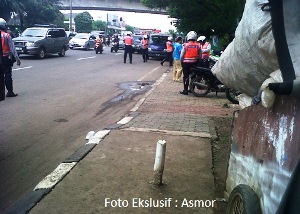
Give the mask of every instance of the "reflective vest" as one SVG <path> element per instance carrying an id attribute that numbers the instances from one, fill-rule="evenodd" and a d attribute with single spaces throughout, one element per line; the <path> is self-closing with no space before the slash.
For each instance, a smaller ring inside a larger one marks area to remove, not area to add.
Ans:
<path id="1" fill-rule="evenodd" d="M 168 41 L 166 43 L 167 50 L 166 48 L 167 53 L 168 52 L 172 52 L 173 50 L 173 46 L 172 42 Z"/>
<path id="2" fill-rule="evenodd" d="M 191 41 L 189 42 L 184 44 L 185 54 L 184 52 L 183 62 L 188 63 L 193 63 L 197 62 L 199 55 L 199 51 L 201 48 L 199 43 L 197 42 Z"/>
<path id="3" fill-rule="evenodd" d="M 203 53 L 202 51 L 202 58 L 201 56 L 202 59 L 207 58 L 209 58 L 210 54 L 210 50 L 209 52 L 205 52 Z M 206 43 L 202 45 L 201 43 L 200 45 L 202 50 L 203 49 L 207 49 L 210 44 L 209 42 L 205 42 Z"/>
<path id="4" fill-rule="evenodd" d="M 125 45 L 133 45 L 133 40 L 131 36 L 126 36 L 125 35 L 124 40 Z"/>
<path id="5" fill-rule="evenodd" d="M 9 34 L 2 31 L 1 32 L 1 38 L 2 46 L 3 56 L 8 56 L 11 51 L 10 50 L 9 44 L 6 42 L 4 41 L 7 41 L 10 36 Z"/>
<path id="6" fill-rule="evenodd" d="M 148 39 L 144 39 L 143 37 L 142 42 L 142 47 L 143 49 L 147 49 L 149 47 L 149 43 Z"/>

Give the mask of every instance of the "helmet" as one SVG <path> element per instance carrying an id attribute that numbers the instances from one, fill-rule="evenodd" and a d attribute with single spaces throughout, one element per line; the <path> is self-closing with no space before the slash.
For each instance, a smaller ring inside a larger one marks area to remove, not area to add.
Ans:
<path id="1" fill-rule="evenodd" d="M 133 34 L 131 32 L 127 32 L 127 35 L 130 36 Z"/>
<path id="2" fill-rule="evenodd" d="M 146 35 L 143 36 L 144 39 L 148 39 L 148 36 Z"/>
<path id="3" fill-rule="evenodd" d="M 187 39 L 188 41 L 191 40 L 196 40 L 197 36 L 197 33 L 194 31 L 190 31 L 187 35 Z"/>
<path id="4" fill-rule="evenodd" d="M 173 39 L 170 35 L 167 40 L 172 41 Z"/>
<path id="5" fill-rule="evenodd" d="M 2 18 L 0 18 L 0 27 L 5 27 L 6 25 L 6 21 Z"/>
<path id="6" fill-rule="evenodd" d="M 196 40 L 199 41 L 203 41 L 207 38 L 205 36 L 201 36 Z"/>

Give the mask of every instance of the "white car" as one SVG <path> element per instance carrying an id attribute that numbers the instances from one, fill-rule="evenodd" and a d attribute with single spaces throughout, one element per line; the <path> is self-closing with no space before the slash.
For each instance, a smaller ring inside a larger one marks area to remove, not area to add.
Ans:
<path id="1" fill-rule="evenodd" d="M 90 48 L 94 48 L 96 42 L 96 38 L 95 35 L 93 35 L 86 33 L 80 33 L 76 34 L 69 42 L 69 48 L 72 49 L 78 48 L 81 49 L 90 50 Z"/>

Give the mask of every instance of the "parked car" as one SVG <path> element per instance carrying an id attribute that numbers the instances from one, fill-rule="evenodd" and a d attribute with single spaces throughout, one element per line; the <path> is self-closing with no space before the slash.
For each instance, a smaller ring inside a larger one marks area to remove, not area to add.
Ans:
<path id="1" fill-rule="evenodd" d="M 26 54 L 35 55 L 41 59 L 42 59 L 48 54 L 58 53 L 60 57 L 61 56 L 65 56 L 65 53 L 69 48 L 68 44 L 69 40 L 64 29 L 62 28 L 57 28 L 52 25 L 36 25 L 35 27 L 31 27 L 26 29 L 19 37 L 13 39 L 16 50 L 18 54 Z"/>
<path id="2" fill-rule="evenodd" d="M 69 42 L 69 46 L 71 50 L 72 49 L 76 48 L 81 49 L 90 50 L 90 48 L 94 48 L 96 41 L 96 36 L 88 33 L 78 33 L 77 35 L 72 38 Z"/>
<path id="3" fill-rule="evenodd" d="M 119 36 L 119 48 L 120 50 L 124 50 L 125 49 L 124 36 Z"/>
<path id="4" fill-rule="evenodd" d="M 164 58 L 165 56 L 166 46 L 166 42 L 169 36 L 170 35 L 164 34 L 151 34 L 150 36 L 148 52 L 148 56 L 154 58 Z"/>
<path id="5" fill-rule="evenodd" d="M 66 31 L 67 36 L 69 39 L 69 40 L 73 38 L 77 33 L 73 31 Z"/>
<path id="6" fill-rule="evenodd" d="M 140 35 L 133 35 L 134 44 L 133 45 L 133 52 L 140 53 L 141 53 L 141 44 L 142 36 Z"/>

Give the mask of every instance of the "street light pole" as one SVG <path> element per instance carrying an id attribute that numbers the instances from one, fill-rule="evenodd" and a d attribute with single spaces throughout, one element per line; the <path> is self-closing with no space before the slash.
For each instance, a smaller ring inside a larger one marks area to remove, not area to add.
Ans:
<path id="1" fill-rule="evenodd" d="M 71 31 L 73 31 L 72 26 L 73 25 L 72 20 L 72 0 L 70 0 L 70 14 L 69 27 L 69 31 L 73 32 Z"/>

